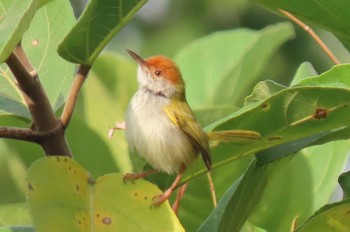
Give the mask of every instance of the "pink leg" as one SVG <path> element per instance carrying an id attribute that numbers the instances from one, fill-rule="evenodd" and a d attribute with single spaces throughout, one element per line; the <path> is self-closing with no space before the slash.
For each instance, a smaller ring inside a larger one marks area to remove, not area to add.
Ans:
<path id="1" fill-rule="evenodd" d="M 185 184 L 181 186 L 178 190 L 177 198 L 176 199 L 172 207 L 173 210 L 176 215 L 178 214 L 179 206 L 180 206 L 180 202 L 187 188 L 188 184 L 189 183 L 185 183 Z"/>
<path id="2" fill-rule="evenodd" d="M 170 187 L 166 191 L 161 194 L 154 197 L 153 200 L 153 204 L 151 205 L 158 206 L 168 199 L 176 187 L 180 180 L 186 169 L 186 166 L 184 165 L 182 165 L 179 173 L 174 181 Z"/>

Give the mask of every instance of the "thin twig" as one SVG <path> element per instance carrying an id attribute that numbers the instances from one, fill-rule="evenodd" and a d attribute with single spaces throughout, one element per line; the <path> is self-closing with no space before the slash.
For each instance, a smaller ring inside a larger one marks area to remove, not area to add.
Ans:
<path id="1" fill-rule="evenodd" d="M 297 24 L 307 32 L 319 45 L 326 53 L 335 64 L 340 64 L 340 62 L 330 50 L 323 42 L 320 38 L 310 27 L 294 16 L 290 13 L 284 10 L 280 9 L 279 10 L 280 12 Z"/>
<path id="2" fill-rule="evenodd" d="M 85 65 L 80 65 L 77 72 L 76 76 L 69 93 L 68 98 L 61 116 L 61 121 L 65 129 L 68 125 L 71 119 L 77 99 L 78 96 L 83 84 L 86 79 L 89 72 L 91 68 L 91 66 Z"/>

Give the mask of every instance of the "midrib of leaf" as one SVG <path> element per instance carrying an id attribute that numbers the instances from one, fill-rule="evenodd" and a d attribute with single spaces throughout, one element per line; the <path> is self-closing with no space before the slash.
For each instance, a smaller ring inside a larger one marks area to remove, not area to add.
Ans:
<path id="1" fill-rule="evenodd" d="M 7 13 L 7 11 L 1 2 L 0 1 L 0 5 L 5 14 Z M 4 16 L 1 16 L 0 21 L 1 19 L 1 18 Z"/>
<path id="2" fill-rule="evenodd" d="M 45 14 L 47 25 L 47 42 L 45 47 L 43 56 L 42 57 L 39 65 L 37 69 L 38 69 L 38 71 L 40 70 L 44 62 L 45 58 L 46 57 L 50 42 L 50 36 L 51 38 L 50 31 L 50 25 L 49 18 L 47 13 L 47 9 L 45 6 L 44 9 L 43 8 Z"/>

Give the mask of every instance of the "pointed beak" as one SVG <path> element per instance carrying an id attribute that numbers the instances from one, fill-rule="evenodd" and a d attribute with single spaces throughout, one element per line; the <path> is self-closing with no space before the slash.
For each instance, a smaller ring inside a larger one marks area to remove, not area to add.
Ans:
<path id="1" fill-rule="evenodd" d="M 143 68 L 146 67 L 146 63 L 144 59 L 139 56 L 139 55 L 132 51 L 127 49 L 128 54 L 135 60 L 136 60 L 139 65 Z"/>

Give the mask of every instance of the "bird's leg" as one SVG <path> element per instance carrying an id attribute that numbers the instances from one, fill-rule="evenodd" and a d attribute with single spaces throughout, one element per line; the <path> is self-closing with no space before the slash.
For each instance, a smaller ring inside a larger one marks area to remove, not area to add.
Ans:
<path id="1" fill-rule="evenodd" d="M 180 171 L 172 184 L 166 191 L 161 194 L 154 197 L 153 200 L 153 204 L 151 205 L 158 206 L 168 199 L 176 187 L 180 180 L 186 169 L 186 166 L 183 164 L 180 169 Z"/>
<path id="2" fill-rule="evenodd" d="M 158 170 L 152 169 L 150 170 L 138 173 L 126 173 L 123 178 L 123 181 L 126 182 L 128 180 L 133 180 L 146 177 L 147 176 L 151 174 L 153 174 L 159 171 L 156 171 Z"/>
<path id="3" fill-rule="evenodd" d="M 188 184 L 189 183 L 185 183 L 185 184 L 181 186 L 178 190 L 177 196 L 175 201 L 173 205 L 172 204 L 172 208 L 174 212 L 177 216 L 178 212 L 178 211 L 180 204 L 180 202 L 187 188 Z"/>
<path id="4" fill-rule="evenodd" d="M 125 130 L 126 126 L 125 128 L 125 122 L 115 122 L 115 126 L 114 127 L 109 129 L 108 134 L 108 138 L 112 138 L 115 130 Z"/>

